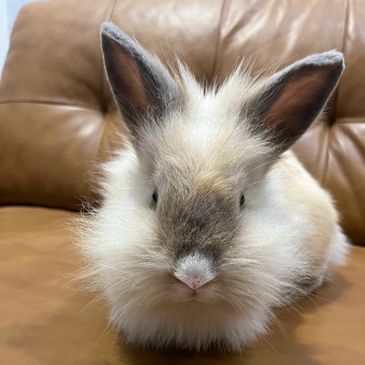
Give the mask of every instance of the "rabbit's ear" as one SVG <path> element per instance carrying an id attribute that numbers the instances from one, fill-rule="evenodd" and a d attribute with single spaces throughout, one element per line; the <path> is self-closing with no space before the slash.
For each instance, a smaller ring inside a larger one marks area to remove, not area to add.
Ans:
<path id="1" fill-rule="evenodd" d="M 153 56 L 140 45 L 122 32 L 110 22 L 107 22 L 102 24 L 101 32 L 102 48 L 105 67 L 110 85 L 119 108 L 124 117 L 125 121 L 133 136 L 137 137 L 138 133 L 146 119 L 157 122 L 164 116 L 168 109 L 177 103 L 180 99 L 180 93 L 176 83 L 157 57 Z"/>
<path id="2" fill-rule="evenodd" d="M 335 88 L 344 69 L 344 61 L 342 53 L 333 51 L 312 55 L 289 66 L 272 76 L 263 83 L 244 107 L 244 112 L 252 121 L 257 130 L 263 132 L 274 143 L 279 152 L 283 152 L 293 144 L 307 129 L 319 114 Z"/>

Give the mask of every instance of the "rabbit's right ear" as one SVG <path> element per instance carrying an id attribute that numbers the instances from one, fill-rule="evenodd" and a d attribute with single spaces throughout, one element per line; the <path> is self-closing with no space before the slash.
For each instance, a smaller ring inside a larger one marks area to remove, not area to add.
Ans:
<path id="1" fill-rule="evenodd" d="M 107 22 L 102 24 L 101 32 L 102 48 L 105 67 L 110 85 L 119 108 L 130 131 L 131 131 L 132 137 L 137 138 L 143 124 L 150 121 L 158 123 L 168 110 L 181 100 L 180 93 L 177 85 L 167 70 L 162 64 L 159 59 L 151 54 L 140 45 L 122 32 L 110 22 Z"/>
<path id="2" fill-rule="evenodd" d="M 293 64 L 278 72 L 264 82 L 260 86 L 244 107 L 244 112 L 250 119 L 253 126 L 260 133 L 264 133 L 266 138 L 274 145 L 278 153 L 285 151 L 305 132 L 322 110 L 337 84 L 344 68 L 344 61 L 342 53 L 334 51 L 330 51 L 307 57 Z"/>

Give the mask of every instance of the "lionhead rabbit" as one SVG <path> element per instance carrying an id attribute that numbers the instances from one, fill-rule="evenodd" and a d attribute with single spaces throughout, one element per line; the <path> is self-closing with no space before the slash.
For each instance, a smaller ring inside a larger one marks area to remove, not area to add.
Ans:
<path id="1" fill-rule="evenodd" d="M 88 217 L 81 246 L 87 260 L 92 286 L 100 291 L 111 309 L 110 320 L 129 343 L 158 347 L 173 346 L 200 351 L 215 346 L 235 352 L 250 343 L 266 330 L 274 308 L 289 303 L 299 296 L 308 294 L 320 285 L 331 267 L 344 261 L 348 244 L 338 224 L 338 216 L 330 197 L 307 172 L 288 149 L 307 129 L 319 114 L 336 86 L 344 68 L 342 53 L 331 51 L 310 56 L 263 80 L 254 80 L 238 69 L 219 88 L 203 89 L 184 65 L 179 65 L 179 75 L 173 77 L 158 59 L 110 23 L 102 25 L 102 47 L 107 75 L 118 106 L 130 131 L 130 141 L 114 160 L 106 164 L 102 206 Z"/>

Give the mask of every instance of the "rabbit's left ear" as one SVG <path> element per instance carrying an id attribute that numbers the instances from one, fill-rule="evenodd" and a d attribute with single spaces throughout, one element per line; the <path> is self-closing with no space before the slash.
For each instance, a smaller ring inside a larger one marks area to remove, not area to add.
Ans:
<path id="1" fill-rule="evenodd" d="M 285 151 L 305 132 L 321 111 L 335 88 L 344 69 L 344 61 L 342 53 L 334 51 L 312 55 L 287 67 L 266 80 L 244 107 L 244 112 L 250 119 L 253 126 L 259 132 L 264 132 L 266 138 L 273 142 L 279 152 Z"/>
<path id="2" fill-rule="evenodd" d="M 102 48 L 105 67 L 109 82 L 119 108 L 124 117 L 126 123 L 134 138 L 138 138 L 139 132 L 143 129 L 144 123 L 157 122 L 165 115 L 168 110 L 181 100 L 179 89 L 176 83 L 167 70 L 157 57 L 153 55 L 111 23 L 107 22 L 102 24 L 101 33 Z"/>

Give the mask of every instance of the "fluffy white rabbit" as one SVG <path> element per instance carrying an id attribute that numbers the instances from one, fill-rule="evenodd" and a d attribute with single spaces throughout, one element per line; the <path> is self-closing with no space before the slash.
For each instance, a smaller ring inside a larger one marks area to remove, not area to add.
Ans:
<path id="1" fill-rule="evenodd" d="M 231 351 L 242 349 L 266 331 L 275 307 L 286 305 L 302 295 L 306 295 L 320 285 L 331 267 L 343 263 L 348 249 L 348 243 L 338 224 L 338 215 L 329 194 L 309 175 L 289 149 L 319 115 L 336 86 L 344 68 L 342 53 L 333 51 L 312 55 L 263 80 L 254 80 L 238 69 L 219 88 L 203 89 L 185 67 L 179 65 L 179 75 L 172 76 L 158 59 L 109 22 L 102 26 L 102 46 L 106 71 L 116 101 L 130 132 L 130 141 L 114 160 L 106 164 L 102 206 L 85 218 L 86 225 L 81 242 L 82 251 L 88 262 L 88 274 L 93 288 L 99 291 L 111 308 L 110 321 L 130 343 L 158 348 L 172 346 L 200 351 L 214 346 Z"/>

